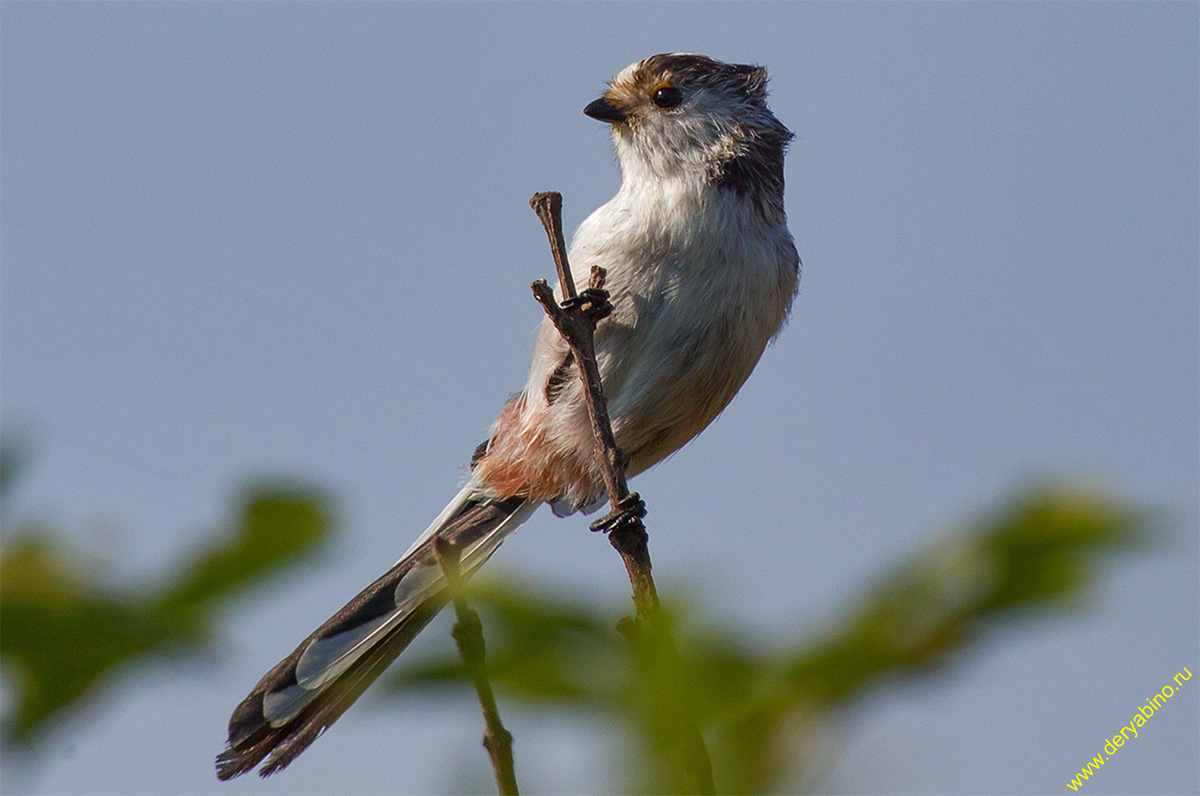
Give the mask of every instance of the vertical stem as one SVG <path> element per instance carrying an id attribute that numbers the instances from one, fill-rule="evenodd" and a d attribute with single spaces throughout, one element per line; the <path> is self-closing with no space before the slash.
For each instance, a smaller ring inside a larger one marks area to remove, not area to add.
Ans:
<path id="1" fill-rule="evenodd" d="M 438 536 L 434 545 L 434 553 L 445 575 L 457 618 L 452 635 L 473 682 L 485 720 L 485 731 L 483 742 L 491 760 L 498 792 L 502 796 L 519 796 L 512 748 L 512 736 L 503 725 L 491 686 L 486 673 L 486 654 L 481 622 L 477 612 L 468 607 L 462 593 L 462 579 L 460 571 L 460 553 L 457 544 Z"/>
<path id="2" fill-rule="evenodd" d="M 576 297 L 577 293 L 568 261 L 561 220 L 562 196 L 557 192 L 536 193 L 530 200 L 530 204 L 546 229 L 559 278 L 564 301 Z"/>

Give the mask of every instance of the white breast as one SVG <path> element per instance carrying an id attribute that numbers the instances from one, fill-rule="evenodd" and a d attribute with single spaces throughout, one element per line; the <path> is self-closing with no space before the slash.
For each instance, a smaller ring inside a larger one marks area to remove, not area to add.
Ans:
<path id="1" fill-rule="evenodd" d="M 597 329 L 597 354 L 618 445 L 633 458 L 629 472 L 636 474 L 678 449 L 711 422 L 734 396 L 787 316 L 796 289 L 798 257 L 786 228 L 763 218 L 734 194 L 711 187 L 660 182 L 654 192 L 623 190 L 595 212 L 578 229 L 570 254 L 575 281 L 583 285 L 593 264 L 606 268 L 613 313 Z M 557 396 L 548 414 L 554 439 L 566 449 L 590 458 L 593 444 L 579 386 L 573 382 Z M 547 321 L 541 332 L 525 397 L 545 407 L 545 382 L 566 355 L 566 345 Z"/>

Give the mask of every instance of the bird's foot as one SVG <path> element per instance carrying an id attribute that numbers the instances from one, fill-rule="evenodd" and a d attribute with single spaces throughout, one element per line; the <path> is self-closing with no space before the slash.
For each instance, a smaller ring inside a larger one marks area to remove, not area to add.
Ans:
<path id="1" fill-rule="evenodd" d="M 582 314 L 594 323 L 608 316 L 614 310 L 609 300 L 609 293 L 602 288 L 588 287 L 575 296 L 567 299 L 562 302 L 563 309 L 569 309 L 578 306 Z"/>
<path id="2" fill-rule="evenodd" d="M 594 522 L 589 526 L 591 531 L 610 533 L 630 530 L 641 525 L 641 520 L 646 516 L 646 508 L 638 493 L 633 492 L 617 503 L 614 510 Z"/>

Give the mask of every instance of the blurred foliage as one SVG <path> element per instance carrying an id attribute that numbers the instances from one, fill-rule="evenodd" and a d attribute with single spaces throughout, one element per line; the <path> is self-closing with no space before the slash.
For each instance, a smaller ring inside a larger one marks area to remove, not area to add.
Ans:
<path id="1" fill-rule="evenodd" d="M 995 626 L 1015 618 L 1077 603 L 1092 578 L 1099 554 L 1134 543 L 1140 518 L 1132 511 L 1095 493 L 1047 489 L 1026 493 L 964 531 L 946 538 L 875 583 L 843 620 L 816 638 L 769 647 L 734 630 L 717 633 L 692 610 L 676 606 L 672 611 L 680 662 L 667 676 L 654 677 L 645 634 L 631 646 L 612 626 L 619 609 L 604 611 L 560 595 L 535 594 L 492 581 L 473 584 L 469 599 L 484 615 L 490 673 L 503 703 L 564 707 L 615 721 L 626 730 L 628 763 L 622 785 L 628 792 L 661 793 L 682 790 L 660 758 L 671 745 L 670 704 L 689 704 L 710 748 L 718 793 L 760 793 L 794 789 L 811 783 L 819 737 L 837 714 L 888 683 L 937 671 Z M 393 693 L 416 689 L 457 689 L 467 674 L 450 650 L 443 657 L 398 671 L 387 681 Z"/>
<path id="2" fill-rule="evenodd" d="M 14 478 L 24 469 L 25 450 L 23 446 L 16 442 L 7 438 L 0 441 L 0 501 L 10 493 Z"/>
<path id="3" fill-rule="evenodd" d="M 6 521 L 4 546 L 0 554 L 0 658 L 10 674 L 15 705 L 5 718 L 2 738 L 8 748 L 32 746 L 52 720 L 87 703 L 108 682 L 149 657 L 170 654 L 198 655 L 210 643 L 224 603 L 314 551 L 330 534 L 331 523 L 327 501 L 309 490 L 264 487 L 246 491 L 230 531 L 187 556 L 184 564 L 155 582 L 137 585 L 102 580 L 58 545 L 53 534 L 29 525 L 10 534 Z M 20 457 L 8 446 L 0 457 L 0 499 L 5 499 Z"/>
<path id="4" fill-rule="evenodd" d="M 629 605 L 600 608 L 565 595 L 535 593 L 495 580 L 476 579 L 468 588 L 470 602 L 483 614 L 491 677 L 503 704 L 553 707 L 604 719 L 619 727 L 625 744 L 620 783 L 597 783 L 640 793 L 682 792 L 676 766 L 663 763 L 679 745 L 680 705 L 701 729 L 710 750 L 718 793 L 762 793 L 818 787 L 816 761 L 834 719 L 849 707 L 896 681 L 936 673 L 995 627 L 1011 620 L 1078 604 L 1103 552 L 1135 543 L 1142 519 L 1131 510 L 1097 493 L 1044 488 L 1025 493 L 961 531 L 946 537 L 874 583 L 841 620 L 813 638 L 767 644 L 741 629 L 716 630 L 699 605 L 668 607 L 674 645 L 653 634 L 612 626 Z M 246 492 L 230 531 L 200 549 L 157 582 L 135 585 L 102 580 L 61 549 L 48 532 L 26 526 L 6 535 L 0 558 L 0 658 L 9 670 L 14 700 L 1 736 L 8 748 L 30 748 L 52 720 L 85 704 L 109 683 L 152 655 L 199 656 L 211 643 L 223 604 L 313 552 L 331 534 L 328 502 L 311 491 L 262 488 Z M 403 664 L 384 681 L 388 693 L 469 688 L 467 672 L 447 643 L 440 657 Z M 0 499 L 6 499 L 25 455 L 20 448 L 0 445 Z"/>

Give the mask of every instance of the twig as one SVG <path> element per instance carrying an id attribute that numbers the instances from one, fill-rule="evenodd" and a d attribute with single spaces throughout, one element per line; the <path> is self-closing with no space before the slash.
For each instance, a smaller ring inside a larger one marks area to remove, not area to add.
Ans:
<path id="1" fill-rule="evenodd" d="M 472 679 L 485 719 L 485 733 L 482 741 L 490 756 L 499 794 L 503 796 L 515 796 L 519 794 L 515 773 L 511 735 L 503 725 L 486 670 L 485 645 L 481 622 L 477 612 L 468 607 L 462 593 L 462 578 L 460 572 L 460 554 L 457 544 L 447 539 L 437 536 L 434 547 L 435 556 L 445 575 L 457 618 L 452 633 L 462 659 Z"/>
<path id="2" fill-rule="evenodd" d="M 563 295 L 559 304 L 544 279 L 535 281 L 531 286 L 535 296 L 571 350 L 583 380 L 585 398 L 594 435 L 597 460 L 601 463 L 605 486 L 613 510 L 591 525 L 592 530 L 608 532 L 611 545 L 620 553 L 630 579 L 638 621 L 625 621 L 619 628 L 628 636 L 647 635 L 664 653 L 665 663 L 654 673 L 666 682 L 677 682 L 679 660 L 663 615 L 654 582 L 648 547 L 648 535 L 642 521 L 647 509 L 637 493 L 629 492 L 626 480 L 627 459 L 615 443 L 595 354 L 594 333 L 597 322 L 613 311 L 604 288 L 606 274 L 603 268 L 592 266 L 588 288 L 578 295 L 571 275 L 561 221 L 562 196 L 557 191 L 535 194 L 530 201 L 548 235 Z M 674 705 L 680 748 L 676 750 L 691 792 L 707 794 L 715 792 L 710 759 L 701 735 L 685 704 Z"/>
<path id="3" fill-rule="evenodd" d="M 617 447 L 613 434 L 594 350 L 595 324 L 612 310 L 603 287 L 606 276 L 604 269 L 593 266 L 587 290 L 577 296 L 570 271 L 561 224 L 562 197 L 558 192 L 538 193 L 529 201 L 547 232 L 563 292 L 561 306 L 544 280 L 538 280 L 531 285 L 535 296 L 571 349 L 580 371 L 598 456 L 613 512 L 592 525 L 593 530 L 609 531 L 610 542 L 621 554 L 631 581 L 634 602 L 638 615 L 644 617 L 660 607 L 652 575 L 647 536 L 642 519 L 646 510 L 637 493 L 630 493 L 626 482 L 624 453 Z"/>

